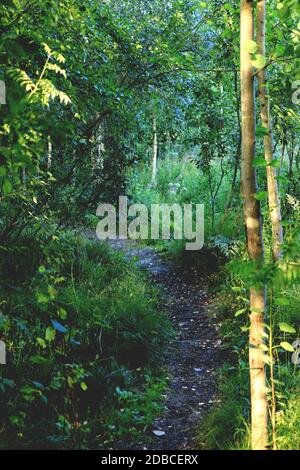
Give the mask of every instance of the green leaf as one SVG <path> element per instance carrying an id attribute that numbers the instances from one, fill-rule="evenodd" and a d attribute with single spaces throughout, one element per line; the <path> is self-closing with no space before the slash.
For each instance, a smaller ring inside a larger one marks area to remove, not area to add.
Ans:
<path id="1" fill-rule="evenodd" d="M 264 363 L 269 364 L 267 365 L 271 365 L 271 361 L 272 363 L 270 356 L 266 355 L 263 355 L 262 359 Z"/>
<path id="2" fill-rule="evenodd" d="M 288 18 L 290 16 L 291 12 L 291 7 L 285 3 L 281 2 L 280 1 L 277 5 L 277 7 L 280 19 L 284 20 Z"/>
<path id="3" fill-rule="evenodd" d="M 280 175 L 278 175 L 277 177 L 276 175 L 276 180 L 280 183 L 286 183 L 288 180 L 288 178 L 284 176 Z"/>
<path id="4" fill-rule="evenodd" d="M 45 335 L 45 337 L 48 342 L 52 342 L 55 339 L 56 333 L 55 329 L 51 327 L 47 327 Z"/>
<path id="5" fill-rule="evenodd" d="M 244 326 L 240 327 L 240 328 L 242 332 L 246 332 L 249 331 L 249 327 L 247 326 Z"/>
<path id="6" fill-rule="evenodd" d="M 68 376 L 67 378 L 67 382 L 70 388 L 74 387 L 73 386 L 73 382 L 74 384 L 72 377 Z"/>
<path id="7" fill-rule="evenodd" d="M 268 166 L 276 168 L 279 168 L 280 166 L 280 160 L 276 159 L 272 160 L 268 165 Z"/>
<path id="8" fill-rule="evenodd" d="M 88 390 L 86 389 L 88 388 L 86 383 L 85 382 L 81 382 L 81 384 L 80 385 L 82 390 L 84 391 Z"/>
<path id="9" fill-rule="evenodd" d="M 53 287 L 49 285 L 48 288 L 48 292 L 51 300 L 54 300 L 57 296 L 57 290 Z"/>
<path id="10" fill-rule="evenodd" d="M 3 188 L 2 186 L 4 196 L 5 195 L 9 195 L 7 194 L 11 193 L 12 189 L 12 185 L 9 179 L 6 178 L 3 183 Z"/>
<path id="11" fill-rule="evenodd" d="M 46 343 L 44 339 L 39 337 L 37 338 L 37 342 L 44 350 L 46 347 Z"/>
<path id="12" fill-rule="evenodd" d="M 256 167 L 266 167 L 267 165 L 267 164 L 266 160 L 262 157 L 258 157 L 253 160 L 253 166 Z"/>
<path id="13" fill-rule="evenodd" d="M 258 69 L 263 69 L 261 68 L 265 67 L 267 60 L 266 62 L 266 57 L 260 54 L 256 54 L 255 57 L 256 58 L 251 61 L 252 66 Z"/>
<path id="14" fill-rule="evenodd" d="M 29 358 L 29 362 L 32 364 L 35 364 L 46 365 L 48 366 L 53 363 L 48 359 L 41 356 L 32 356 Z"/>
<path id="15" fill-rule="evenodd" d="M 239 310 L 235 312 L 234 316 L 237 317 L 246 312 L 246 309 L 244 308 L 240 309 Z"/>
<path id="16" fill-rule="evenodd" d="M 286 342 L 281 342 L 280 345 L 283 349 L 289 352 L 294 352 L 295 350 L 293 346 L 289 343 L 285 341 Z"/>
<path id="17" fill-rule="evenodd" d="M 293 225 L 297 222 L 294 220 L 283 220 L 282 222 L 282 226 L 284 227 L 288 227 L 289 225 Z"/>
<path id="18" fill-rule="evenodd" d="M 257 126 L 256 129 L 256 136 L 258 137 L 262 137 L 269 134 L 269 130 L 266 128 L 262 126 Z"/>
<path id="19" fill-rule="evenodd" d="M 258 191 L 254 196 L 256 200 L 261 201 L 265 200 L 266 199 L 268 194 L 267 193 L 266 191 Z"/>
<path id="20" fill-rule="evenodd" d="M 25 386 L 20 388 L 20 392 L 27 395 L 32 394 L 36 392 L 36 389 L 33 388 L 29 386 Z"/>
<path id="21" fill-rule="evenodd" d="M 38 303 L 48 303 L 49 301 L 49 297 L 45 294 L 42 292 L 37 292 L 37 295 L 36 293 Z"/>
<path id="22" fill-rule="evenodd" d="M 235 12 L 235 10 L 233 6 L 229 3 L 225 3 L 227 4 L 224 4 L 224 9 L 225 9 L 230 12 L 233 13 Z"/>
<path id="23" fill-rule="evenodd" d="M 256 42 L 252 40 L 247 40 L 249 41 L 245 41 L 244 46 L 244 50 L 252 54 L 253 54 L 257 51 L 258 47 L 258 46 Z"/>
<path id="24" fill-rule="evenodd" d="M 276 304 L 280 306 L 286 306 L 290 305 L 290 301 L 289 298 L 285 297 L 278 297 L 276 300 Z"/>
<path id="25" fill-rule="evenodd" d="M 282 323 L 279 323 L 279 327 L 282 332 L 289 333 L 296 333 L 296 329 L 292 326 L 284 322 L 280 322 Z"/>
<path id="26" fill-rule="evenodd" d="M 67 314 L 66 310 L 60 307 L 58 311 L 58 315 L 61 319 L 65 320 L 67 318 Z"/>

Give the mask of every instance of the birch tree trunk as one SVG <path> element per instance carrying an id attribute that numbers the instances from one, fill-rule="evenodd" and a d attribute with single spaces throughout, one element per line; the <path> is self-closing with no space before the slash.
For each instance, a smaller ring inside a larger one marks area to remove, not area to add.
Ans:
<path id="1" fill-rule="evenodd" d="M 157 129 L 156 116 L 154 112 L 153 115 L 153 163 L 152 178 L 152 182 L 155 182 L 156 178 L 157 168 L 157 158 L 158 150 L 157 133 Z"/>
<path id="2" fill-rule="evenodd" d="M 240 60 L 241 82 L 242 143 L 242 155 L 241 180 L 248 253 L 251 260 L 258 264 L 263 263 L 264 255 L 263 251 L 262 226 L 259 201 L 255 200 L 256 186 L 256 176 L 253 161 L 255 154 L 255 109 L 254 80 L 250 54 L 245 47 L 248 41 L 253 41 L 253 1 L 241 0 L 240 12 L 241 18 Z M 252 287 L 250 291 L 250 323 L 249 346 L 249 358 L 251 394 L 251 441 L 253 450 L 263 450 L 267 448 L 268 438 L 268 409 L 267 405 L 264 354 L 261 348 L 263 343 L 265 299 L 265 290 Z"/>
<path id="3" fill-rule="evenodd" d="M 93 134 L 93 145 L 91 151 L 91 160 L 93 172 L 95 173 L 95 178 L 97 179 L 101 178 L 99 173 L 103 170 L 104 158 L 104 154 L 105 150 L 104 141 L 105 136 L 104 133 L 104 126 L 102 121 L 95 127 Z"/>
<path id="4" fill-rule="evenodd" d="M 258 80 L 258 90 L 260 105 L 260 113 L 262 125 L 268 130 L 268 134 L 264 136 L 264 152 L 267 165 L 266 169 L 267 175 L 268 198 L 269 210 L 272 228 L 272 248 L 273 258 L 276 262 L 280 258 L 281 254 L 283 239 L 283 233 L 281 211 L 281 207 L 278 189 L 277 176 L 277 169 L 271 164 L 274 160 L 274 151 L 269 99 L 268 94 L 265 69 L 261 69 L 257 74 Z M 265 39 L 266 17 L 266 0 L 260 0 L 257 4 L 257 42 L 259 54 L 265 56 Z"/>
<path id="5" fill-rule="evenodd" d="M 52 161 L 52 143 L 50 135 L 48 135 L 47 140 L 47 169 L 49 170 L 51 169 Z"/>

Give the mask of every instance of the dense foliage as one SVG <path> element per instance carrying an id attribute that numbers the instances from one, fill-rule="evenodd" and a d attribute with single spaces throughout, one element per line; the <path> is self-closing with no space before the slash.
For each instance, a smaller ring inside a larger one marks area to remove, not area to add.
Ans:
<path id="1" fill-rule="evenodd" d="M 7 343 L 8 363 L 0 368 L 0 447 L 107 447 L 113 439 L 134 439 L 150 426 L 159 410 L 166 377 L 159 364 L 171 333 L 170 325 L 160 307 L 157 293 L 137 268 L 107 246 L 83 236 L 83 227 L 95 228 L 98 202 L 115 202 L 120 194 L 128 194 L 132 201 L 147 204 L 164 202 L 205 203 L 206 250 L 194 256 L 196 263 L 211 249 L 225 267 L 214 290 L 219 292 L 222 333 L 230 349 L 236 352 L 230 364 L 221 371 L 221 409 L 215 409 L 200 433 L 200 447 L 249 447 L 249 398 L 247 369 L 248 289 L 254 285 L 267 285 L 266 348 L 270 407 L 276 402 L 277 447 L 290 449 L 299 446 L 299 379 L 297 366 L 291 364 L 292 344 L 299 334 L 300 285 L 299 280 L 300 219 L 299 114 L 300 53 L 299 0 L 268 1 L 266 58 L 257 52 L 256 44 L 249 44 L 254 70 L 267 70 L 274 140 L 273 167 L 277 169 L 285 235 L 282 260 L 277 264 L 272 258 L 272 233 L 269 213 L 264 146 L 265 128 L 258 124 L 256 157 L 253 163 L 259 188 L 254 197 L 261 202 L 266 259 L 260 270 L 254 269 L 244 249 L 245 235 L 240 191 L 241 129 L 239 63 L 239 7 L 236 1 L 160 0 L 60 0 L 2 0 L 0 7 L 0 85 L 5 84 L 6 104 L 0 104 L 0 339 Z M 185 263 L 184 243 L 171 241 L 158 246 Z M 158 140 L 158 169 L 153 176 L 153 133 Z"/>

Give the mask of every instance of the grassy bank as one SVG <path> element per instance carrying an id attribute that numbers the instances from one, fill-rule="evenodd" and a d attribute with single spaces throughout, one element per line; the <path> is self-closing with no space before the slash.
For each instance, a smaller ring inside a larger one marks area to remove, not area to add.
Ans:
<path id="1" fill-rule="evenodd" d="M 222 325 L 220 330 L 223 346 L 227 352 L 228 360 L 220 370 L 218 391 L 220 402 L 206 417 L 199 427 L 198 444 L 200 449 L 230 450 L 235 449 L 250 449 L 250 393 L 248 355 L 248 318 L 242 306 L 248 307 L 245 303 L 245 291 L 243 283 L 239 280 L 225 267 L 219 276 L 219 281 L 212 288 L 217 294 L 215 301 L 218 320 Z M 274 382 L 276 406 L 276 416 L 275 437 L 277 450 L 299 450 L 300 446 L 299 422 L 300 416 L 300 381 L 299 366 L 292 364 L 292 353 L 279 346 L 284 342 L 292 343 L 300 334 L 299 308 L 300 298 L 300 289 L 299 284 L 292 287 L 287 281 L 285 288 L 273 294 L 273 315 L 276 320 L 272 323 L 273 345 Z M 267 366 L 269 410 L 271 414 L 272 401 L 271 392 L 272 380 L 269 361 Z M 273 444 L 271 440 L 273 433 L 270 425 L 270 449 Z M 266 324 L 266 328 L 269 333 L 270 324 Z M 270 311 L 268 311 L 267 322 L 270 318 Z M 268 346 L 268 337 L 265 342 Z"/>
<path id="2" fill-rule="evenodd" d="M 75 448 L 106 447 L 119 438 L 133 440 L 146 431 L 160 409 L 161 393 L 165 385 L 164 374 L 160 367 L 164 349 L 170 334 L 170 325 L 159 308 L 157 292 L 148 286 L 146 278 L 131 264 L 126 263 L 122 254 L 112 251 L 108 245 L 86 240 L 72 233 L 60 232 L 51 234 L 44 232 L 36 236 L 31 231 L 1 248 L 1 295 L 0 338 L 5 341 L 7 349 L 7 364 L 0 369 L 0 433 L 1 447 L 26 448 L 52 447 Z"/>

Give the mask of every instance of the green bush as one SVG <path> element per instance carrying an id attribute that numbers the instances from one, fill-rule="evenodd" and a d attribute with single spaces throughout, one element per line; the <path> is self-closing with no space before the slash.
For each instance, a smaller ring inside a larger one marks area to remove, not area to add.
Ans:
<path id="1" fill-rule="evenodd" d="M 1 249 L 1 295 L 0 338 L 6 342 L 8 353 L 7 365 L 0 369 L 1 447 L 52 446 L 79 447 L 93 445 L 100 446 L 109 429 L 106 423 L 112 419 L 106 415 L 119 408 L 120 402 L 117 390 L 134 388 L 137 398 L 135 402 L 139 406 L 145 393 L 144 385 L 161 376 L 159 368 L 161 357 L 170 333 L 170 326 L 163 313 L 158 310 L 158 301 L 156 291 L 148 287 L 146 278 L 131 264 L 126 263 L 122 254 L 111 250 L 107 244 L 88 240 L 70 233 L 60 233 L 47 240 L 46 234 L 35 237 L 30 232 Z M 149 406 L 155 412 L 156 402 Z"/>

